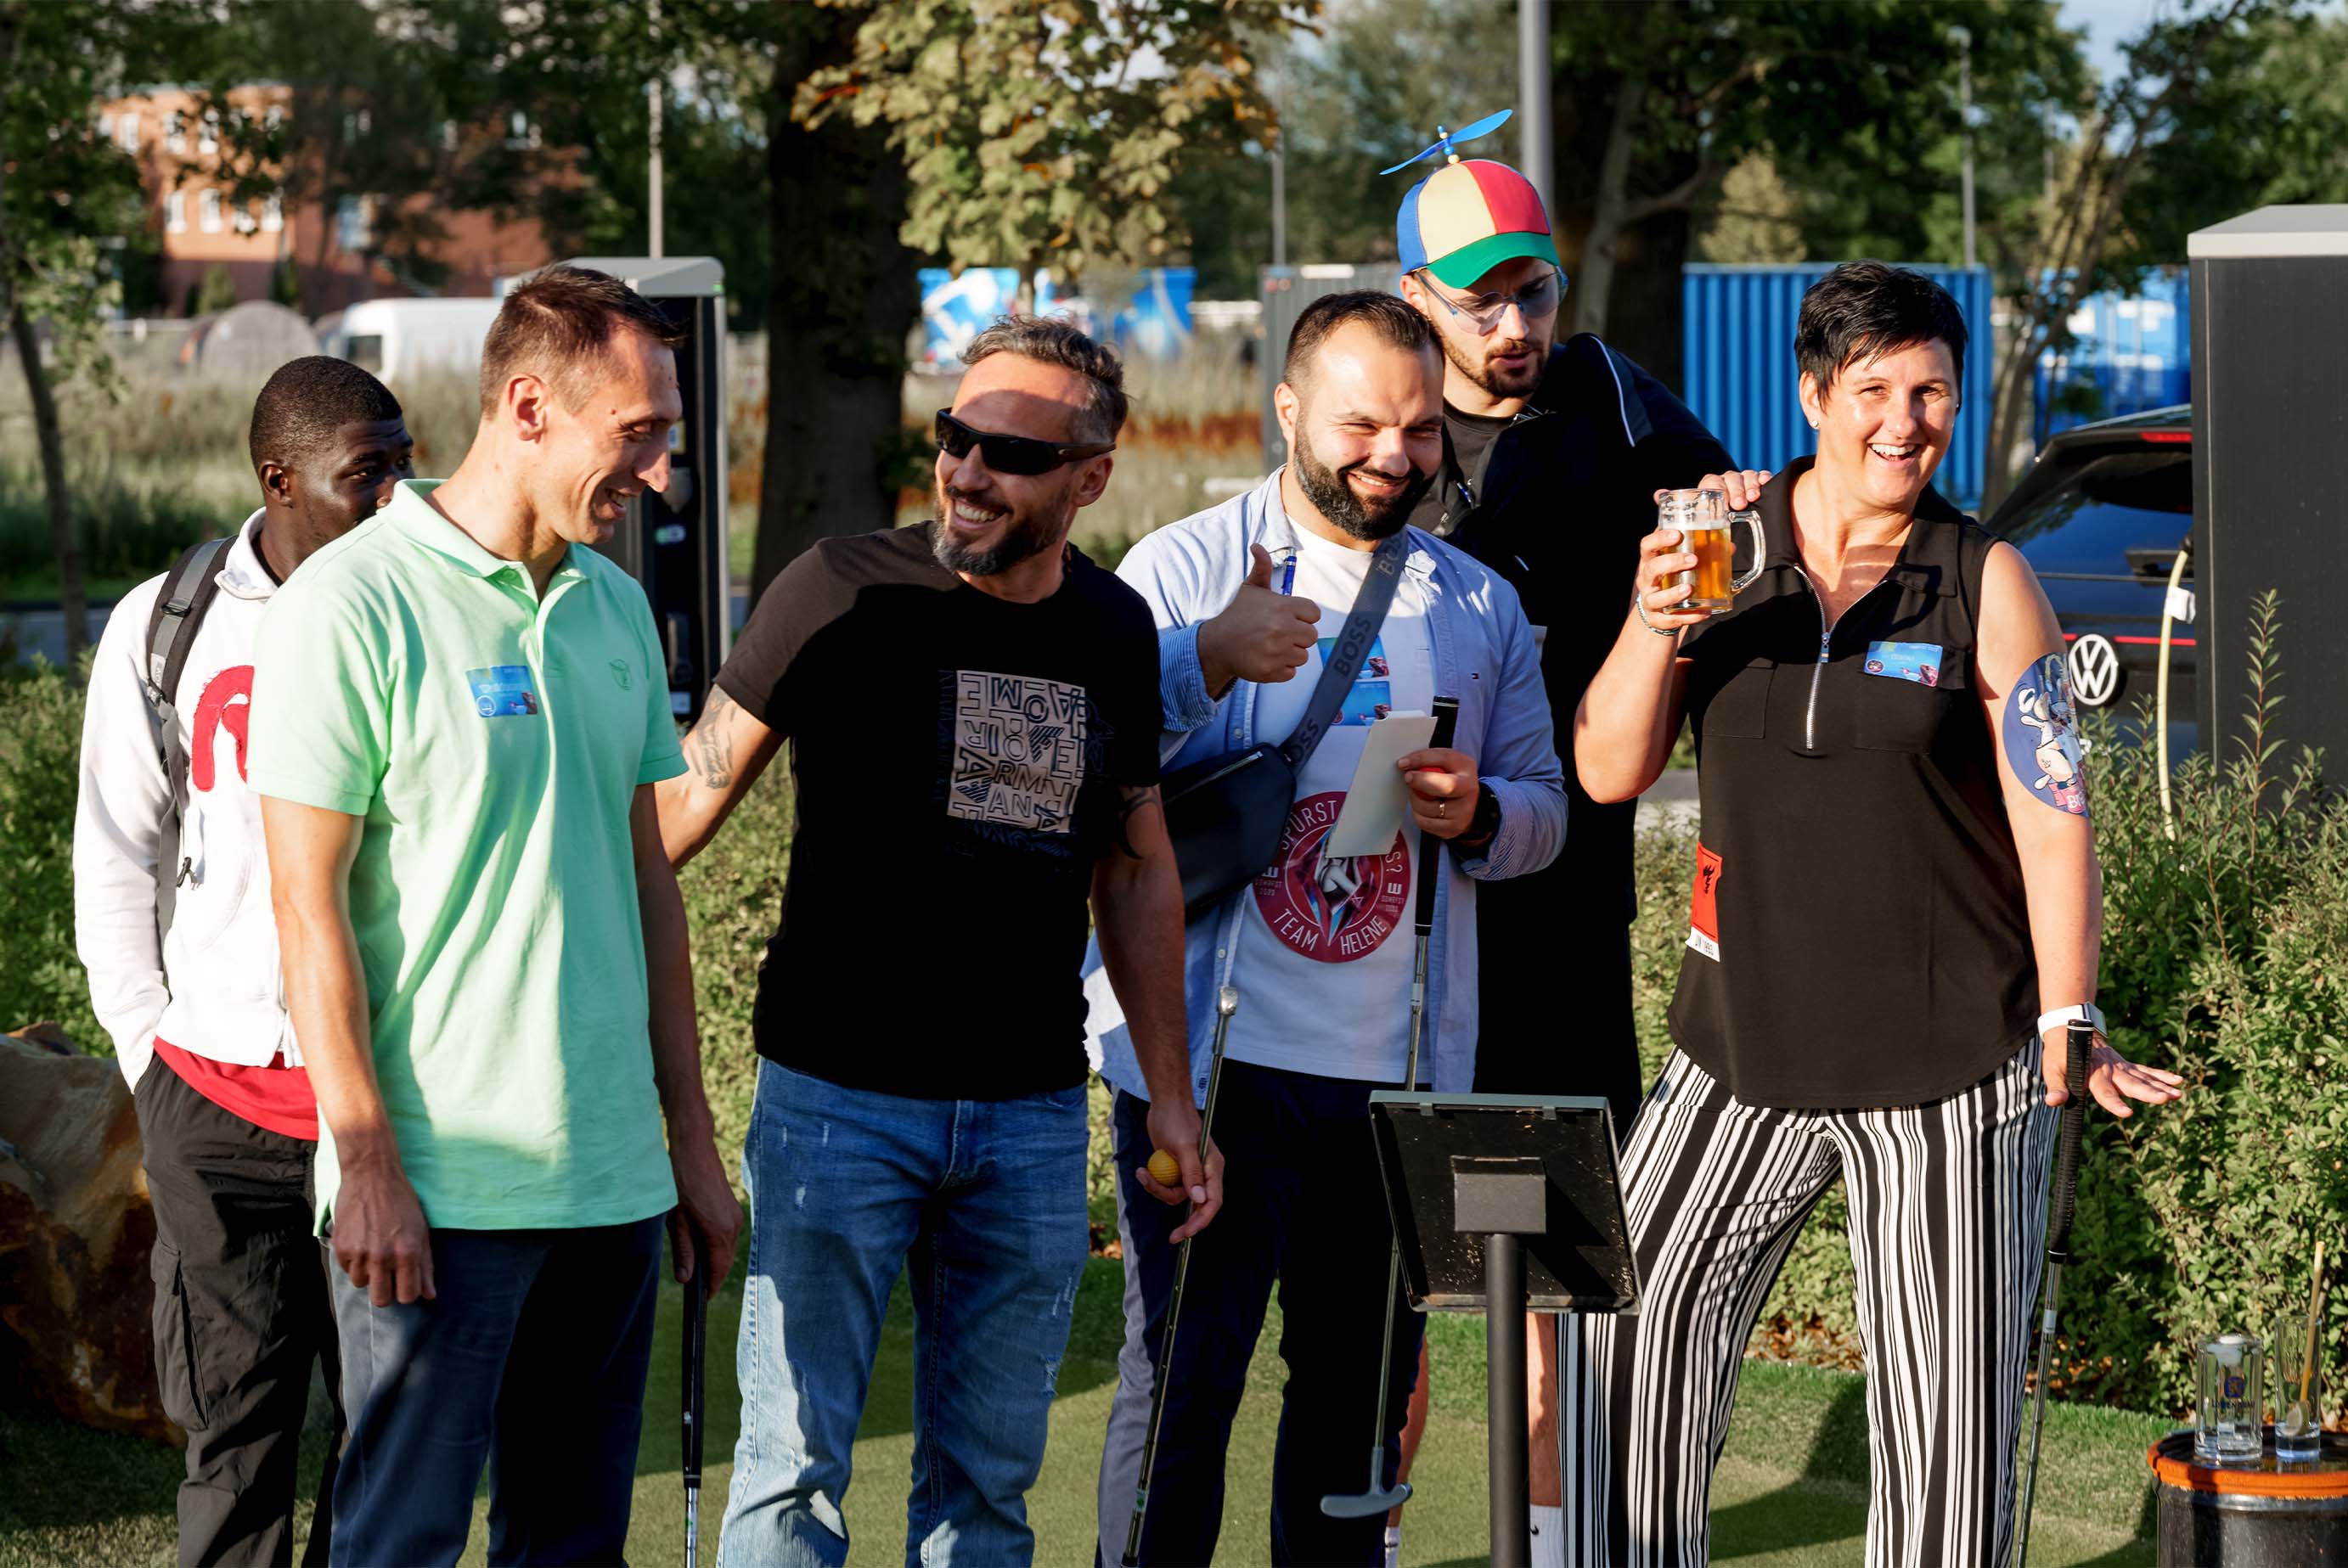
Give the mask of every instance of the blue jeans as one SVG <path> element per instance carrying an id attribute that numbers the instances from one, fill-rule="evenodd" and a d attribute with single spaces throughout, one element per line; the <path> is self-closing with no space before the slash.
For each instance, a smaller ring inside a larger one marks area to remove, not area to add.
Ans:
<path id="1" fill-rule="evenodd" d="M 621 1561 L 625 1545 L 654 1323 L 663 1220 L 655 1216 L 621 1225 L 555 1230 L 433 1230 L 436 1297 L 376 1308 L 338 1267 L 333 1271 L 348 1431 L 335 1487 L 331 1562 L 337 1568 L 455 1563 L 465 1549 L 483 1463 L 490 1472 L 488 1560 L 491 1564 Z"/>
<path id="2" fill-rule="evenodd" d="M 912 1481 L 908 1504 L 906 1562 L 927 1568 L 1007 1568 L 1034 1559 L 1024 1500 L 1040 1471 L 1050 1407 L 1086 1253 L 1085 1089 L 999 1101 L 932 1101 L 844 1087 L 763 1061 L 743 1163 L 753 1217 L 736 1364 L 743 1411 L 719 1552 L 720 1568 L 839 1568 L 850 1547 L 843 1509 L 856 1439 L 892 1285 L 906 1271 L 916 1314 Z"/>

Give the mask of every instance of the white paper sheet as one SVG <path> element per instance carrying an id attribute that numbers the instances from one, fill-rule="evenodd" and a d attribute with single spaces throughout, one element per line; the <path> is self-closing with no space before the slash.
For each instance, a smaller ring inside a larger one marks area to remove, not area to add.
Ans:
<path id="1" fill-rule="evenodd" d="M 1323 846 L 1324 856 L 1383 856 L 1392 849 L 1407 811 L 1407 788 L 1395 762 L 1409 753 L 1430 744 L 1436 722 L 1431 714 L 1416 711 L 1391 712 L 1371 727 L 1338 821 Z"/>

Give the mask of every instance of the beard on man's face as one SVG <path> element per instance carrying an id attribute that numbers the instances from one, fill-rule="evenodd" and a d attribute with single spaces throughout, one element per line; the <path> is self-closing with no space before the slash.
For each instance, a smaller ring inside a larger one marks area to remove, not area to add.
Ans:
<path id="1" fill-rule="evenodd" d="M 1383 540 L 1403 528 L 1432 480 L 1432 473 L 1415 469 L 1406 485 L 1369 500 L 1354 490 L 1347 476 L 1365 466 L 1359 462 L 1334 471 L 1320 460 L 1308 439 L 1296 442 L 1295 465 L 1299 487 L 1323 518 L 1352 537 L 1372 542 Z"/>
<path id="2" fill-rule="evenodd" d="M 1463 345 L 1450 332 L 1439 330 L 1437 334 L 1447 360 L 1472 383 L 1494 398 L 1506 399 L 1529 396 L 1539 388 L 1547 365 L 1550 344 L 1537 338 L 1515 339 L 1473 338 Z M 1495 354 L 1529 351 L 1527 364 L 1513 373 L 1496 369 L 1491 363 Z"/>
<path id="3" fill-rule="evenodd" d="M 975 497 L 967 498 L 989 508 L 1008 507 L 1009 514 L 1000 536 L 993 545 L 983 548 L 963 544 L 954 537 L 950 518 L 953 501 L 963 494 L 941 481 L 935 492 L 937 524 L 933 545 L 933 558 L 949 571 L 989 579 L 1065 542 L 1067 529 L 1048 521 L 1055 508 L 1021 509 L 999 499 L 981 502 Z"/>

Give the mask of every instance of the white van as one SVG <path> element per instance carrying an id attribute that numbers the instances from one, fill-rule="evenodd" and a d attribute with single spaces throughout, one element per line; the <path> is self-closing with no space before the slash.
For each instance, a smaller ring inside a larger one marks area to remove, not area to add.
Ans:
<path id="1" fill-rule="evenodd" d="M 355 363 L 394 387 L 405 377 L 427 369 L 451 370 L 469 376 L 478 373 L 483 341 L 502 301 L 492 297 L 456 297 L 448 298 L 396 298 L 361 302 L 316 323 L 323 353 Z"/>

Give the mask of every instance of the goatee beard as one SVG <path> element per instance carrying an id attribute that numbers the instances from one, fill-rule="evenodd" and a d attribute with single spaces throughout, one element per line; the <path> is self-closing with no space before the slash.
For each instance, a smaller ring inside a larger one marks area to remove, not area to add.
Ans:
<path id="1" fill-rule="evenodd" d="M 1320 462 L 1305 442 L 1299 441 L 1294 456 L 1298 485 L 1323 518 L 1350 536 L 1371 543 L 1385 540 L 1404 527 L 1432 479 L 1432 474 L 1414 470 L 1410 482 L 1383 507 L 1374 510 L 1354 492 L 1344 476 L 1352 469 L 1334 471 Z"/>
<path id="2" fill-rule="evenodd" d="M 938 518 L 932 547 L 935 561 L 949 571 L 981 578 L 997 577 L 1021 563 L 1063 542 L 1051 537 L 1031 518 L 1014 512 L 1008 528 L 998 543 L 983 549 L 960 544 L 953 537 L 950 518 L 953 497 L 942 489 L 938 495 Z"/>
<path id="3" fill-rule="evenodd" d="M 1473 360 L 1447 335 L 1438 333 L 1438 339 L 1447 360 L 1471 382 L 1493 398 L 1509 399 L 1529 396 L 1538 389 L 1546 368 L 1546 354 L 1536 354 L 1527 370 L 1513 378 L 1495 372 L 1482 360 Z M 1528 341 L 1524 346 L 1530 348 L 1536 346 Z"/>

